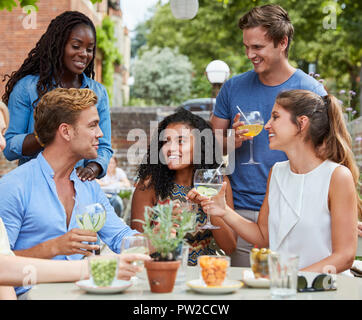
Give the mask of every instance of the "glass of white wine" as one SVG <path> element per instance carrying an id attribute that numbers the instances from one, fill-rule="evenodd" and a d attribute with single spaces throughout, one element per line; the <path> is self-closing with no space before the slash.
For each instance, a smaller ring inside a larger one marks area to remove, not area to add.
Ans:
<path id="1" fill-rule="evenodd" d="M 149 249 L 148 242 L 146 238 L 142 236 L 127 236 L 122 239 L 121 246 L 121 254 L 128 253 L 133 253 L 144 254 L 148 255 L 149 253 Z M 143 261 L 135 261 L 134 264 L 141 266 L 143 265 Z"/>
<path id="2" fill-rule="evenodd" d="M 238 127 L 238 130 L 248 129 L 250 131 L 244 134 L 246 136 L 250 136 L 254 137 L 260 134 L 264 126 L 264 120 L 260 112 L 258 111 L 244 112 L 243 113 L 237 105 L 237 107 L 241 115 L 240 120 L 240 121 L 244 122 L 244 125 Z M 253 140 L 249 140 L 250 150 L 250 158 L 248 162 L 242 163 L 240 164 L 259 164 L 261 163 L 255 161 L 253 155 Z"/>
<path id="3" fill-rule="evenodd" d="M 142 236 L 127 236 L 122 239 L 121 246 L 121 254 L 131 254 L 135 253 L 140 254 L 144 254 L 148 255 L 150 250 L 149 249 L 148 242 L 146 238 Z M 133 263 L 134 265 L 143 266 L 143 261 L 139 260 L 141 261 L 134 261 Z M 140 278 L 138 276 L 134 276 L 130 279 L 133 280 L 136 284 Z"/>
<path id="4" fill-rule="evenodd" d="M 196 169 L 194 176 L 194 186 L 199 194 L 209 197 L 215 196 L 220 190 L 222 186 L 223 180 L 223 176 L 220 169 Z M 207 216 L 207 220 L 206 224 L 200 227 L 200 229 L 219 229 L 220 227 L 212 225 L 209 214 Z"/>

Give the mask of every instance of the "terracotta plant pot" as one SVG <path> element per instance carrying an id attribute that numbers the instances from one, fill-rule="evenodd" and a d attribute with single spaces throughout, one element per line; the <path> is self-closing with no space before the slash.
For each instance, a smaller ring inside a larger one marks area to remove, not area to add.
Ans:
<path id="1" fill-rule="evenodd" d="M 175 282 L 177 271 L 181 263 L 181 260 L 173 261 L 157 261 L 151 260 L 149 261 L 145 261 L 144 265 L 147 271 L 148 279 L 151 291 L 155 293 L 165 293 L 172 292 Z"/>

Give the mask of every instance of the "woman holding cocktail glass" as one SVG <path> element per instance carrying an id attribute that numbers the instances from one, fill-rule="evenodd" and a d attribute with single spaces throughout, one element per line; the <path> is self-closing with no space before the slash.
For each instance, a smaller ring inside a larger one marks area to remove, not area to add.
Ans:
<path id="1" fill-rule="evenodd" d="M 228 207 L 225 201 L 225 184 L 220 193 L 211 200 L 198 194 L 194 189 L 188 193 L 189 198 L 201 201 L 204 211 L 211 215 L 220 217 L 237 232 L 240 237 L 260 247 L 267 247 L 282 254 L 299 254 L 299 268 L 305 271 L 339 273 L 349 269 L 352 265 L 357 247 L 357 221 L 358 211 L 361 215 L 361 201 L 356 192 L 359 174 L 351 149 L 351 139 L 345 124 L 341 107 L 336 98 L 330 95 L 323 98 L 312 92 L 304 90 L 292 90 L 279 93 L 273 108 L 271 118 L 264 127 L 269 133 L 270 149 L 285 151 L 289 160 L 275 164 L 269 174 L 266 194 L 257 223 L 251 222 L 238 215 L 233 209 Z"/>
<path id="2" fill-rule="evenodd" d="M 186 195 L 194 184 L 194 174 L 197 169 L 217 169 L 219 165 L 216 160 L 215 138 L 211 128 L 205 120 L 184 109 L 180 109 L 175 113 L 166 117 L 158 126 L 157 135 L 153 139 L 148 150 L 145 163 L 140 165 L 138 173 L 139 182 L 133 195 L 132 206 L 131 227 L 141 232 L 143 231 L 142 223 L 136 220 L 144 220 L 144 213 L 146 205 L 152 207 L 159 203 L 171 200 L 186 202 Z M 235 248 L 236 240 L 232 229 L 218 217 L 211 217 L 211 223 L 219 229 L 203 229 L 207 221 L 207 217 L 199 205 L 196 214 L 197 225 L 195 231 L 186 235 L 187 242 L 190 246 L 189 259 L 189 265 L 196 265 L 198 255 L 214 255 L 218 247 L 223 250 L 226 254 L 230 254 Z M 227 186 L 226 196 L 228 205 L 233 208 L 232 194 L 228 179 L 225 175 L 223 178 Z M 197 140 L 197 132 L 203 134 L 208 137 Z M 207 138 L 211 139 L 211 144 L 206 143 Z M 156 159 L 152 159 L 151 154 L 156 154 Z M 151 150 L 151 146 L 156 146 L 155 150 Z M 208 179 L 212 179 L 212 172 Z"/>

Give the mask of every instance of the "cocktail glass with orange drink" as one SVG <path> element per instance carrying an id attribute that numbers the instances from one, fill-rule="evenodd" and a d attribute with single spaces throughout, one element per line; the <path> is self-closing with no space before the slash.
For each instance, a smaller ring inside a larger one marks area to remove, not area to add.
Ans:
<path id="1" fill-rule="evenodd" d="M 237 105 L 237 108 L 241 116 L 240 117 L 240 121 L 244 122 L 244 125 L 238 127 L 238 130 L 248 129 L 249 131 L 243 135 L 247 136 L 251 136 L 254 137 L 260 134 L 264 126 L 264 120 L 260 112 L 259 111 L 243 112 Z M 250 158 L 248 162 L 241 164 L 259 164 L 259 162 L 254 161 L 253 152 L 253 140 L 249 140 L 250 150 Z"/>

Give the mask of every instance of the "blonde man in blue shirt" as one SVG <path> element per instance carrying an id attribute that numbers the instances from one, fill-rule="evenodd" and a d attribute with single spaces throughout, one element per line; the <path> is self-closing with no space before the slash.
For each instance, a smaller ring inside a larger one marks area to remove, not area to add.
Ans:
<path id="1" fill-rule="evenodd" d="M 97 242 L 97 234 L 92 231 L 79 229 L 76 222 L 75 215 L 78 207 L 98 202 L 106 208 L 107 215 L 105 226 L 97 233 L 103 241 L 116 253 L 120 253 L 120 244 L 123 237 L 139 233 L 131 229 L 118 218 L 108 200 L 96 181 L 88 181 L 82 182 L 75 172 L 74 165 L 81 159 L 96 159 L 99 140 L 103 133 L 99 127 L 99 117 L 96 107 L 97 97 L 91 89 L 64 89 L 58 88 L 44 95 L 34 112 L 36 136 L 44 146 L 44 150 L 34 159 L 6 174 L 0 181 L 0 194 L 8 195 L 0 198 L 0 215 L 6 228 L 11 248 L 17 256 L 47 259 L 68 260 L 79 260 L 85 256 L 90 256 L 91 251 L 100 248 L 87 242 Z M 18 295 L 28 291 L 24 288 L 16 289 Z"/>

